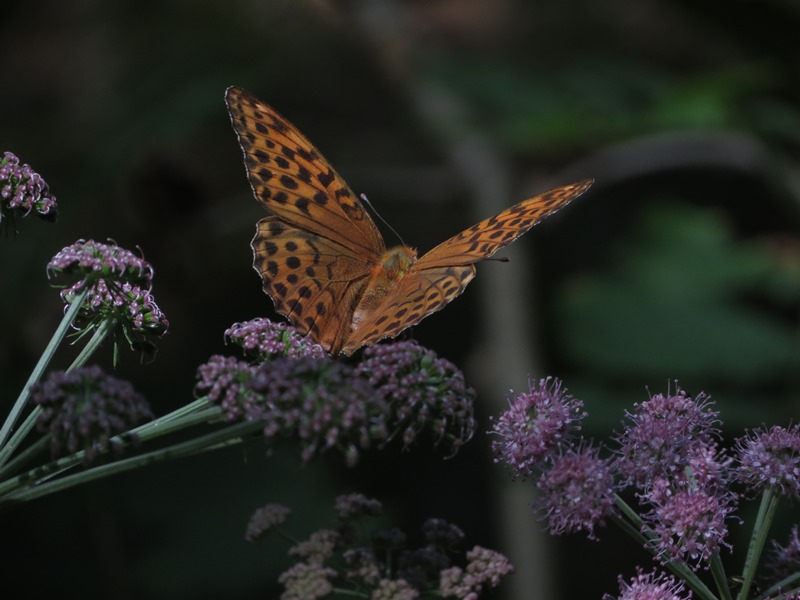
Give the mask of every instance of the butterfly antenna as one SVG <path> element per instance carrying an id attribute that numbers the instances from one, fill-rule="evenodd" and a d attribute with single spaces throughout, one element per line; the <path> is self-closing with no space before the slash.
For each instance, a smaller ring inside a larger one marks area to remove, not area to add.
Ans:
<path id="1" fill-rule="evenodd" d="M 370 208 L 373 213 L 397 238 L 401 244 L 406 245 L 402 238 L 399 234 L 382 216 L 374 207 L 368 199 L 365 193 L 361 193 L 360 197 L 365 204 Z"/>

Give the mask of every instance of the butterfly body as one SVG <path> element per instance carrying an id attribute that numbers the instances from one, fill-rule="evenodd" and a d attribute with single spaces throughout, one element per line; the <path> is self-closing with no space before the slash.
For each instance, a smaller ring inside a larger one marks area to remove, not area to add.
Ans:
<path id="1" fill-rule="evenodd" d="M 247 172 L 254 194 L 272 215 L 261 220 L 251 244 L 254 252 L 254 267 L 261 276 L 264 290 L 273 300 L 277 311 L 287 317 L 299 331 L 310 336 L 332 354 L 351 354 L 359 348 L 396 335 L 440 309 L 460 294 L 476 274 L 474 263 L 487 258 L 589 188 L 591 180 L 569 184 L 524 201 L 456 235 L 418 258 L 415 250 L 405 245 L 387 249 L 380 233 L 360 201 L 319 152 L 293 125 L 276 111 L 240 88 L 230 87 L 225 94 L 231 120 L 244 153 Z"/>

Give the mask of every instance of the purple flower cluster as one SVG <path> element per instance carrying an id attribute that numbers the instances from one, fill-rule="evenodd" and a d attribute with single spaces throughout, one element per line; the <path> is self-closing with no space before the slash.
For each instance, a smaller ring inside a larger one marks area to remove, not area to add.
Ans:
<path id="1" fill-rule="evenodd" d="M 341 521 L 345 522 L 363 516 L 379 516 L 383 510 L 382 504 L 378 500 L 366 497 L 362 494 L 355 493 L 338 496 L 335 501 L 335 508 L 337 515 Z"/>
<path id="2" fill-rule="evenodd" d="M 655 536 L 650 539 L 653 551 L 662 561 L 681 560 L 696 567 L 706 567 L 712 555 L 727 544 L 725 540 L 728 533 L 727 523 L 736 507 L 737 496 L 728 489 L 732 478 L 730 458 L 719 448 L 719 412 L 712 410 L 713 403 L 703 392 L 692 398 L 676 385 L 674 394 L 655 394 L 647 402 L 636 404 L 633 412 L 626 415 L 628 422 L 622 433 L 617 436 L 619 472 L 624 482 L 638 487 L 641 502 L 646 511 L 642 519 Z"/>
<path id="3" fill-rule="evenodd" d="M 152 284 L 153 269 L 150 263 L 126 249 L 120 247 L 113 243 L 108 244 L 96 242 L 92 240 L 78 240 L 77 242 L 60 250 L 51 260 L 47 267 L 49 274 L 55 274 L 76 275 L 82 279 L 106 279 L 114 281 L 125 281 L 133 284 L 150 288 Z"/>
<path id="4" fill-rule="evenodd" d="M 778 495 L 800 498 L 800 426 L 794 425 L 787 429 L 779 426 L 765 427 L 750 432 L 736 441 L 736 457 L 738 462 L 737 479 L 756 492 L 770 486 Z"/>
<path id="5" fill-rule="evenodd" d="M 466 554 L 468 565 L 463 569 L 457 566 L 451 567 L 441 572 L 440 585 L 442 596 L 446 598 L 457 598 L 461 600 L 477 600 L 479 593 L 488 587 L 496 588 L 503 577 L 513 572 L 513 566 L 505 556 L 495 551 L 478 546 L 476 546 Z"/>
<path id="6" fill-rule="evenodd" d="M 580 430 L 580 423 L 586 414 L 583 410 L 583 403 L 573 397 L 563 388 L 560 380 L 549 377 L 530 383 L 530 392 L 519 394 L 509 402 L 509 407 L 494 423 L 491 433 L 499 437 L 492 444 L 496 462 L 503 462 L 514 471 L 515 476 L 528 477 L 536 471 L 543 469 L 550 460 L 559 453 L 560 449 L 569 443 Z"/>
<path id="7" fill-rule="evenodd" d="M 678 387 L 673 395 L 656 394 L 646 402 L 634 404 L 634 412 L 626 412 L 628 423 L 617 439 L 619 446 L 619 470 L 628 482 L 645 488 L 650 482 L 662 478 L 682 478 L 684 470 L 691 458 L 699 449 L 716 446 L 719 433 L 718 412 L 711 410 L 712 403 L 703 392 L 693 399 Z"/>
<path id="8" fill-rule="evenodd" d="M 113 443 L 112 437 L 123 433 L 153 416 L 149 405 L 141 395 L 135 392 L 130 383 L 107 375 L 97 365 L 75 369 L 69 372 L 55 372 L 33 387 L 31 398 L 42 410 L 38 423 L 39 430 L 51 434 L 51 449 L 54 457 L 83 450 L 85 463 L 91 463 L 100 452 L 122 449 Z"/>
<path id="9" fill-rule="evenodd" d="M 284 323 L 278 323 L 262 318 L 257 318 L 246 322 L 233 324 L 225 333 L 226 337 L 233 342 L 241 345 L 247 355 L 251 356 L 260 362 L 282 357 L 296 358 L 300 357 L 323 358 L 327 356 L 323 348 L 306 337 L 299 334 L 295 328 Z"/>
<path id="10" fill-rule="evenodd" d="M 733 494 L 719 493 L 703 488 L 686 488 L 665 496 L 652 503 L 653 509 L 645 515 L 645 522 L 649 523 L 657 537 L 652 543 L 656 556 L 665 563 L 679 559 L 696 567 L 706 566 L 713 553 L 723 546 L 730 546 L 725 542 L 728 532 L 726 523 L 735 507 Z"/>
<path id="11" fill-rule="evenodd" d="M 71 305 L 83 291 L 88 289 L 88 294 L 81 307 L 76 323 L 83 329 L 97 328 L 103 321 L 112 321 L 120 326 L 126 338 L 133 347 L 150 350 L 154 339 L 160 337 L 167 331 L 168 321 L 155 302 L 151 293 L 153 269 L 149 263 L 131 252 L 113 244 L 98 243 L 92 240 L 80 240 L 56 253 L 48 265 L 48 274 L 80 276 L 79 281 L 61 291 L 61 296 L 66 305 Z"/>
<path id="12" fill-rule="evenodd" d="M 462 445 L 471 439 L 475 429 L 473 407 L 475 392 L 466 385 L 463 375 L 453 364 L 413 341 L 402 341 L 376 345 L 365 349 L 362 360 L 356 367 L 356 374 L 366 380 L 389 407 L 392 413 L 393 432 L 399 433 L 405 446 L 411 445 L 424 430 L 429 430 L 434 434 L 437 444 L 445 440 L 450 446 L 450 455 L 455 454 Z"/>
<path id="13" fill-rule="evenodd" d="M 385 407 L 365 380 L 353 376 L 353 368 L 343 363 L 326 358 L 281 358 L 255 366 L 232 358 L 215 356 L 199 368 L 195 394 L 208 396 L 209 400 L 220 404 L 227 420 L 264 421 L 264 437 L 271 440 L 281 437 L 296 436 L 301 442 L 301 456 L 305 462 L 333 447 L 341 449 L 350 463 L 358 459 L 358 448 L 369 447 L 373 439 L 383 437 L 381 423 L 386 413 Z"/>
<path id="14" fill-rule="evenodd" d="M 288 554 L 299 561 L 279 578 L 285 589 L 282 598 L 320 598 L 337 588 L 343 592 L 357 592 L 376 600 L 412 600 L 432 592 L 444 597 L 474 600 L 486 589 L 498 587 L 503 577 L 514 570 L 507 558 L 497 552 L 477 546 L 466 554 L 466 563 L 463 567 L 452 564 L 465 535 L 460 528 L 441 519 L 430 519 L 422 526 L 423 546 L 408 549 L 406 534 L 396 529 L 385 530 L 364 538 L 367 533 L 361 518 L 381 516 L 381 503 L 357 493 L 336 498 L 336 506 L 341 520 L 338 529 L 321 529 L 313 533 L 305 540 L 293 546 Z M 286 512 L 278 514 L 281 523 Z M 360 527 L 352 526 L 358 518 Z M 277 519 L 268 517 L 270 524 Z"/>
<path id="15" fill-rule="evenodd" d="M 22 213 L 23 217 L 33 213 L 44 219 L 54 221 L 57 215 L 57 207 L 56 198 L 49 191 L 47 183 L 27 164 L 20 165 L 19 159 L 12 152 L 4 152 L 0 162 L 0 223 L 5 218 L 13 219 L 15 213 Z"/>
<path id="16" fill-rule="evenodd" d="M 800 498 L 800 425 L 756 429 L 736 440 L 732 453 L 721 441 L 719 415 L 704 392 L 693 398 L 675 384 L 674 392 L 654 395 L 627 412 L 623 428 L 613 439 L 617 447 L 609 459 L 601 457 L 600 450 L 575 434 L 584 415 L 581 404 L 566 393 L 558 380 L 541 379 L 529 394 L 520 394 L 497 420 L 491 433 L 499 437 L 493 444 L 497 462 L 505 462 L 517 475 L 534 476 L 539 493 L 534 505 L 546 521 L 551 534 L 584 531 L 590 539 L 596 539 L 595 529 L 611 517 L 630 532 L 635 524 L 647 548 L 662 564 L 695 570 L 710 568 L 722 548 L 730 549 L 728 524 L 735 516 L 740 496 L 731 489 L 735 483 L 743 484 L 749 493 L 764 491 L 762 506 L 752 540 L 762 539 L 774 513 L 774 501 L 779 497 Z M 672 578 L 640 572 L 629 584 L 620 579 L 621 599 L 645 598 L 680 600 L 692 595 Z M 787 590 L 795 589 L 800 575 L 800 535 L 796 526 L 787 545 L 774 544 L 772 567 L 776 579 Z M 638 502 L 638 510 L 629 506 L 620 493 L 628 489 Z M 759 548 L 751 547 L 747 558 L 757 565 Z M 689 576 L 685 581 L 697 591 L 703 589 Z"/>
<path id="17" fill-rule="evenodd" d="M 255 365 L 231 358 L 215 356 L 198 369 L 197 395 L 207 395 L 210 401 L 220 404 L 227 420 L 264 421 L 264 436 L 271 440 L 294 435 L 301 441 L 303 459 L 307 460 L 332 448 L 342 451 L 350 465 L 357 460 L 361 449 L 387 443 L 400 431 L 405 445 L 411 444 L 424 430 L 431 430 L 438 442 L 445 438 L 453 452 L 470 438 L 474 431 L 473 407 L 474 391 L 466 387 L 462 374 L 450 363 L 414 343 L 402 342 L 371 349 L 356 367 L 319 355 L 315 347 L 310 345 L 290 327 L 273 327 L 266 321 L 258 321 L 249 326 L 235 328 L 237 340 L 248 340 L 246 346 L 271 354 L 265 348 L 272 347 L 279 353 L 265 362 Z"/>
<path id="18" fill-rule="evenodd" d="M 543 472 L 537 483 L 540 493 L 536 500 L 535 505 L 546 518 L 549 531 L 554 535 L 586 531 L 588 539 L 595 540 L 595 527 L 604 525 L 604 520 L 614 512 L 614 494 L 616 489 L 613 461 L 599 457 L 599 449 L 588 446 L 580 446 L 574 449 L 566 450 L 553 459 L 551 466 Z"/>
<path id="19" fill-rule="evenodd" d="M 785 544 L 780 544 L 776 540 L 772 540 L 772 546 L 770 555 L 769 568 L 774 581 L 780 581 L 787 577 L 800 571 L 800 536 L 797 523 L 791 528 L 789 539 Z"/>
<path id="20" fill-rule="evenodd" d="M 292 512 L 289 508 L 279 504 L 268 504 L 255 512 L 251 517 L 247 525 L 245 535 L 245 539 L 250 542 L 254 542 L 276 529 L 286 522 Z"/>
<path id="21" fill-rule="evenodd" d="M 684 583 L 676 581 L 674 577 L 662 573 L 652 572 L 645 574 L 639 569 L 637 575 L 631 579 L 630 583 L 625 582 L 620 575 L 619 580 L 620 592 L 619 596 L 604 595 L 603 600 L 689 600 L 692 596 L 691 592 L 686 591 Z"/>

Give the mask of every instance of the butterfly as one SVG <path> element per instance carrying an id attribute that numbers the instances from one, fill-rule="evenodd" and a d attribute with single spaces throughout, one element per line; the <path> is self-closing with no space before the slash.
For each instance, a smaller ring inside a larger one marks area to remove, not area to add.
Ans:
<path id="1" fill-rule="evenodd" d="M 383 237 L 358 198 L 317 149 L 302 133 L 278 112 L 239 87 L 229 87 L 225 97 L 231 121 L 243 151 L 247 175 L 256 198 L 271 214 L 259 222 L 252 243 L 255 270 L 261 275 L 264 291 L 272 298 L 277 312 L 287 317 L 301 333 L 309 336 L 333 355 L 350 355 L 359 348 L 396 335 L 437 311 L 461 294 L 476 274 L 475 263 L 489 257 L 591 187 L 592 179 L 559 187 L 522 202 L 459 233 L 418 258 L 415 249 L 402 245 L 387 249 Z"/>

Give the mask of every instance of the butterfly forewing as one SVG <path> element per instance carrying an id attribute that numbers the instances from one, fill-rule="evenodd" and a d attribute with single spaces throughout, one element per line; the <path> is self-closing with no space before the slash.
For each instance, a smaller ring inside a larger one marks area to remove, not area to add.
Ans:
<path id="1" fill-rule="evenodd" d="M 511 243 L 543 219 L 552 214 L 585 192 L 592 185 L 592 180 L 585 180 L 580 182 L 558 187 L 519 203 L 502 212 L 475 225 L 442 243 L 421 257 L 414 267 L 419 270 L 451 265 L 462 265 L 471 264 L 490 257 L 501 248 Z"/>
<path id="2" fill-rule="evenodd" d="M 249 179 L 256 197 L 272 213 L 291 224 L 339 243 L 343 246 L 358 251 L 366 259 L 376 261 L 385 249 L 383 240 L 376 226 L 350 188 L 313 145 L 287 120 L 276 111 L 241 88 L 231 87 L 226 91 L 226 101 L 233 126 L 243 150 Z"/>

